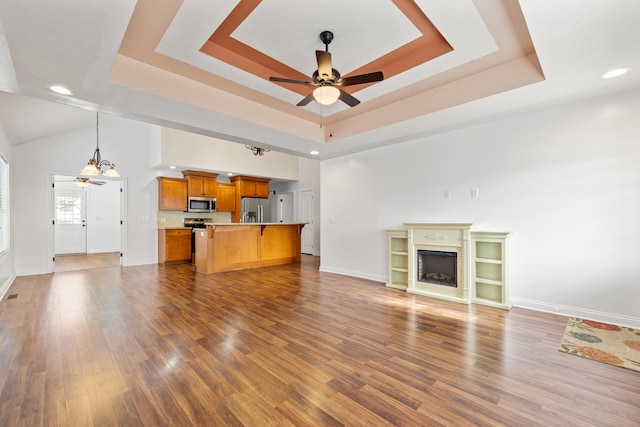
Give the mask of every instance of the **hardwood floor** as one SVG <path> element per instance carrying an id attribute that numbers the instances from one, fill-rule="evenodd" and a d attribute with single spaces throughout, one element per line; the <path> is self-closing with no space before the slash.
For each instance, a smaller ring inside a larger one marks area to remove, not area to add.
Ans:
<path id="1" fill-rule="evenodd" d="M 58 255 L 55 256 L 55 272 L 75 271 L 80 270 L 96 268 L 117 267 L 120 265 L 120 252 L 110 252 L 108 253 L 78 254 Z"/>
<path id="2" fill-rule="evenodd" d="M 557 352 L 567 318 L 515 308 L 508 311 L 473 305 L 469 306 L 412 295 L 370 281 L 318 272 L 318 258 L 303 256 L 303 263 L 204 276 L 196 273 L 190 264 L 103 268 L 17 278 L 8 293 L 18 297 L 0 302 L 0 426 L 193 426 L 244 425 L 248 426 L 387 425 L 432 426 L 634 426 L 640 425 L 640 373 Z"/>

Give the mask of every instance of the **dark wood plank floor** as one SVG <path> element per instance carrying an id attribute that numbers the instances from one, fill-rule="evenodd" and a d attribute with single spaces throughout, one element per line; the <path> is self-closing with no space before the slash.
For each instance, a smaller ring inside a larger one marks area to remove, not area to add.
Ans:
<path id="1" fill-rule="evenodd" d="M 640 422 L 640 373 L 557 352 L 566 318 L 520 309 L 509 311 L 419 297 L 385 287 L 380 283 L 318 272 L 317 258 L 306 256 L 301 264 L 203 276 L 195 273 L 192 265 L 114 267 L 17 278 L 9 292 L 19 297 L 0 302 L 0 426 L 206 426 L 229 425 L 264 426 L 402 425 L 413 426 L 638 426 Z"/>

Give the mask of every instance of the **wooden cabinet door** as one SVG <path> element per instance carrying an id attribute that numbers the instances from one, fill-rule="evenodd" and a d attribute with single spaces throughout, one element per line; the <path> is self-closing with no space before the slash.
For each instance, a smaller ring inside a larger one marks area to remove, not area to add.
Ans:
<path id="1" fill-rule="evenodd" d="M 268 191 L 269 193 L 269 188 L 268 183 L 264 182 L 255 182 L 255 193 L 254 197 L 268 198 L 269 196 Z"/>
<path id="2" fill-rule="evenodd" d="M 191 245 L 192 231 L 189 227 L 184 229 L 158 229 L 158 263 L 181 261 L 191 261 Z"/>
<path id="3" fill-rule="evenodd" d="M 193 176 L 187 176 L 188 188 L 188 197 L 203 197 L 204 189 L 203 177 Z"/>
<path id="4" fill-rule="evenodd" d="M 236 212 L 236 189 L 234 184 L 224 183 L 218 183 L 217 192 L 217 211 L 222 212 Z"/>
<path id="5" fill-rule="evenodd" d="M 203 183 L 202 188 L 203 186 L 203 197 L 207 197 L 212 198 L 217 197 L 217 180 L 214 178 L 208 178 L 204 177 L 206 178 L 202 178 Z"/>
<path id="6" fill-rule="evenodd" d="M 162 177 L 158 177 L 158 198 L 159 210 L 170 211 L 187 211 L 187 180 L 180 178 Z"/>
<path id="7" fill-rule="evenodd" d="M 253 197 L 255 193 L 255 182 L 251 181 L 246 181 L 242 180 L 244 181 L 240 181 L 240 188 L 241 196 L 244 197 Z"/>
<path id="8" fill-rule="evenodd" d="M 191 260 L 191 247 L 192 229 L 186 229 L 184 230 L 166 230 L 166 261 L 184 261 Z"/>

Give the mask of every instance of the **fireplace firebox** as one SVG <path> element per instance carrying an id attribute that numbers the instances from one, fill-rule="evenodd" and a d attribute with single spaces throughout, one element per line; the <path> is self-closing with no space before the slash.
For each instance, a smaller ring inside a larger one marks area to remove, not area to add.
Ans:
<path id="1" fill-rule="evenodd" d="M 417 249 L 417 280 L 421 282 L 457 288 L 457 280 L 457 252 L 452 252 Z"/>

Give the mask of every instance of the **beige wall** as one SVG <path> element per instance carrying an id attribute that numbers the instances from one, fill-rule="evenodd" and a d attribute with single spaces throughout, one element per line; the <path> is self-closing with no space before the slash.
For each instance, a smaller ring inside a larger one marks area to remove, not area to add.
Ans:
<path id="1" fill-rule="evenodd" d="M 178 169 L 199 169 L 217 172 L 231 172 L 235 174 L 257 176 L 283 180 L 298 180 L 298 157 L 278 152 L 269 152 L 262 156 L 256 156 L 241 144 L 210 137 L 168 128 L 162 128 L 161 137 L 161 146 L 160 165 L 153 165 L 158 166 L 176 165 Z"/>

